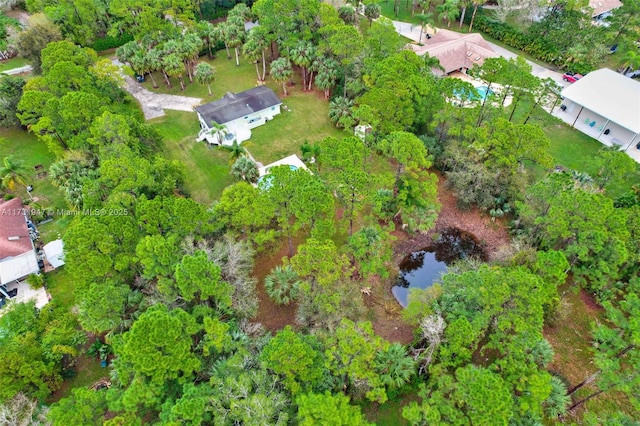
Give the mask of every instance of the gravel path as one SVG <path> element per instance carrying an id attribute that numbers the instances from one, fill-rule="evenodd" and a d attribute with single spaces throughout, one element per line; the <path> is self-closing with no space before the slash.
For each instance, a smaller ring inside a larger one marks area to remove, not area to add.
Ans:
<path id="1" fill-rule="evenodd" d="M 31 72 L 33 69 L 31 65 L 25 65 L 25 66 L 8 70 L 3 71 L 2 74 L 10 75 L 14 75 L 18 74 L 27 73 Z"/>
<path id="2" fill-rule="evenodd" d="M 154 93 L 146 89 L 134 79 L 126 74 L 124 77 L 125 82 L 124 89 L 132 95 L 140 104 L 146 120 L 160 117 L 165 115 L 164 109 L 192 112 L 194 107 L 201 104 L 202 99 L 190 97 L 174 95 Z M 111 61 L 118 66 L 122 68 L 123 64 L 117 60 Z"/>
<path id="3" fill-rule="evenodd" d="M 160 117 L 165 115 L 164 109 L 192 112 L 194 107 L 202 103 L 202 99 L 182 96 L 154 93 L 146 89 L 131 77 L 125 75 L 125 84 L 124 89 L 131 94 L 137 99 L 141 106 L 146 120 Z"/>

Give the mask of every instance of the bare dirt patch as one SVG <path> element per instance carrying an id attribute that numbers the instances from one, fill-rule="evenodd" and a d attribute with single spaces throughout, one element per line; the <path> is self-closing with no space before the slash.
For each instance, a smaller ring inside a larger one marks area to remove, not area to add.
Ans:
<path id="1" fill-rule="evenodd" d="M 272 301 L 266 292 L 264 285 L 264 279 L 271 271 L 275 267 L 282 264 L 282 260 L 285 256 L 289 257 L 289 251 L 287 239 L 283 238 L 281 244 L 271 252 L 258 256 L 252 275 L 258 280 L 256 288 L 259 301 L 259 307 L 257 315 L 253 319 L 254 321 L 260 323 L 268 330 L 273 332 L 281 329 L 288 325 L 295 326 L 295 317 L 297 304 L 292 304 L 287 306 L 279 305 Z M 294 240 L 294 250 L 296 250 L 300 241 Z"/>
<path id="2" fill-rule="evenodd" d="M 493 219 L 479 209 L 462 210 L 458 209 L 456 200 L 452 192 L 446 188 L 446 178 L 438 173 L 438 199 L 441 205 L 441 209 L 435 226 L 431 231 L 414 236 L 409 236 L 401 231 L 396 231 L 397 238 L 404 234 L 404 238 L 398 238 L 398 242 L 394 248 L 394 253 L 399 259 L 411 252 L 419 250 L 432 244 L 434 235 L 439 233 L 446 229 L 455 227 L 472 234 L 478 239 L 486 251 L 490 260 L 499 248 L 509 243 L 509 237 L 505 219 Z"/>

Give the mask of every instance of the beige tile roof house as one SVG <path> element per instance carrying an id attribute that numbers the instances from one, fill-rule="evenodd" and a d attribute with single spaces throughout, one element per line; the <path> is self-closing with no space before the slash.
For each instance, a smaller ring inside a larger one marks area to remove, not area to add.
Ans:
<path id="1" fill-rule="evenodd" d="M 589 7 L 593 9 L 592 17 L 596 17 L 612 10 L 618 8 L 622 6 L 622 2 L 619 0 L 589 0 Z"/>
<path id="2" fill-rule="evenodd" d="M 464 34 L 443 29 L 439 29 L 430 39 L 426 41 L 425 46 L 421 48 L 419 54 L 425 52 L 438 59 L 446 74 L 462 69 L 469 69 L 476 65 L 482 65 L 485 59 L 498 56 L 488 43 L 483 39 L 481 35 L 476 33 Z"/>

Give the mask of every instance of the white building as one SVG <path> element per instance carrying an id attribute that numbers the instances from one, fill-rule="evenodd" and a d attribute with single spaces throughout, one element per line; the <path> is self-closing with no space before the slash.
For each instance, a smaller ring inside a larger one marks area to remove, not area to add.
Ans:
<path id="1" fill-rule="evenodd" d="M 205 140 L 209 143 L 219 145 L 230 145 L 235 141 L 240 143 L 251 138 L 251 129 L 264 124 L 280 113 L 281 101 L 273 90 L 265 86 L 259 86 L 237 94 L 229 92 L 221 99 L 195 108 L 201 127 L 197 141 Z"/>
<path id="2" fill-rule="evenodd" d="M 640 82 L 634 80 L 609 69 L 604 68 L 590 73 L 561 91 L 563 99 L 563 106 L 554 114 L 575 128 L 608 146 L 617 145 L 640 163 Z"/>

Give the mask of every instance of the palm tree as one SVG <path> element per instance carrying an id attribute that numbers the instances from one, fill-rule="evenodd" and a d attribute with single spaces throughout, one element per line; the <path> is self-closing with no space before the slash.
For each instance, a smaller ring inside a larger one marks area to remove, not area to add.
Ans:
<path id="1" fill-rule="evenodd" d="M 316 80 L 316 85 L 319 89 L 324 91 L 325 99 L 329 99 L 330 91 L 335 85 L 338 78 L 338 74 L 340 65 L 337 61 L 331 58 L 326 58 L 324 59 L 317 59 L 318 64 L 318 68 Z"/>
<path id="2" fill-rule="evenodd" d="M 205 62 L 199 62 L 195 68 L 195 77 L 199 84 L 206 85 L 210 96 L 213 94 L 211 90 L 210 85 L 215 78 L 215 71 L 213 67 L 209 64 Z"/>
<path id="3" fill-rule="evenodd" d="M 428 26 L 434 26 L 435 22 L 434 18 L 432 13 L 428 13 L 426 14 L 419 14 L 415 16 L 415 18 L 420 26 L 420 34 L 418 42 L 420 44 L 422 44 L 422 37 L 425 30 L 428 30 Z M 429 37 L 428 32 L 426 32 L 428 38 Z"/>
<path id="4" fill-rule="evenodd" d="M 233 164 L 239 159 L 247 154 L 247 150 L 242 146 L 241 146 L 235 139 L 231 145 L 220 145 L 220 148 L 229 152 L 229 164 Z"/>
<path id="5" fill-rule="evenodd" d="M 376 3 L 370 3 L 365 6 L 364 15 L 368 18 L 369 22 L 369 26 L 371 29 L 372 24 L 372 20 L 379 18 L 381 13 L 381 7 Z"/>
<path id="6" fill-rule="evenodd" d="M 394 343 L 389 346 L 387 350 L 378 353 L 375 360 L 375 367 L 382 382 L 387 386 L 391 388 L 399 388 L 406 384 L 416 372 L 416 365 L 413 359 L 407 355 L 405 348 L 400 343 Z"/>
<path id="7" fill-rule="evenodd" d="M 213 59 L 214 55 L 214 51 L 215 45 L 218 40 L 220 36 L 218 29 L 214 25 L 207 21 L 198 21 L 196 28 L 197 33 L 201 38 L 204 44 L 207 48 L 209 58 Z"/>
<path id="8" fill-rule="evenodd" d="M 300 147 L 302 155 L 304 161 L 309 163 L 314 164 L 318 161 L 321 151 L 320 145 L 318 143 L 310 144 L 308 140 L 305 140 L 303 144 Z"/>
<path id="9" fill-rule="evenodd" d="M 281 57 L 271 62 L 271 77 L 277 82 L 282 84 L 284 97 L 288 95 L 286 88 L 286 82 L 292 77 L 293 73 L 292 67 L 291 63 L 289 59 L 285 57 Z"/>
<path id="10" fill-rule="evenodd" d="M 252 30 L 248 35 L 245 43 L 242 48 L 242 55 L 250 62 L 254 62 L 258 79 L 258 82 L 263 82 L 266 71 L 266 62 L 264 52 L 266 45 L 264 39 L 255 35 L 257 33 Z M 258 64 L 261 58 L 262 59 L 263 69 L 263 74 L 261 75 Z"/>
<path id="11" fill-rule="evenodd" d="M 331 121 L 336 127 L 341 128 L 345 128 L 349 127 L 349 120 L 353 121 L 352 114 L 353 101 L 347 98 L 343 97 L 337 97 L 331 101 L 329 105 L 329 117 Z"/>
<path id="12" fill-rule="evenodd" d="M 157 63 L 151 54 L 154 50 L 144 51 L 146 50 L 141 50 L 135 55 L 140 57 L 136 59 L 140 62 L 140 69 L 143 75 L 148 74 L 151 79 L 154 88 L 158 88 L 158 85 L 153 76 L 153 72 L 157 70 Z"/>
<path id="13" fill-rule="evenodd" d="M 225 40 L 228 46 L 234 48 L 235 55 L 236 61 L 236 65 L 239 66 L 239 50 L 240 46 L 244 43 L 245 36 L 246 34 L 244 25 L 244 21 L 241 17 L 237 16 L 229 16 L 225 24 Z"/>
<path id="14" fill-rule="evenodd" d="M 275 303 L 283 305 L 288 305 L 294 301 L 295 301 L 298 296 L 299 288 L 301 283 L 297 274 L 290 265 L 280 266 L 281 265 L 275 267 L 265 279 L 264 283 L 266 292 Z"/>
<path id="15" fill-rule="evenodd" d="M 640 51 L 634 48 L 625 52 L 625 53 L 622 57 L 623 62 L 622 67 L 622 73 L 624 74 L 631 69 L 636 69 L 640 67 Z"/>
<path id="16" fill-rule="evenodd" d="M 176 77 L 179 79 L 181 90 L 185 89 L 183 78 L 184 66 L 181 57 L 176 53 L 172 53 L 164 57 L 163 61 L 164 69 L 167 75 L 171 77 Z"/>
<path id="17" fill-rule="evenodd" d="M 156 70 L 161 70 L 161 71 L 167 82 L 170 86 L 170 83 L 164 71 L 162 59 L 162 55 L 161 51 L 157 48 L 151 48 L 145 56 L 145 59 L 148 64 L 150 70 L 152 70 L 150 73 Z M 152 78 L 155 88 L 155 80 Z"/>
<path id="18" fill-rule="evenodd" d="M 459 0 L 446 0 L 444 3 L 436 7 L 436 12 L 439 12 L 438 18 L 442 21 L 447 21 L 447 27 L 450 27 L 451 22 L 456 19 L 459 15 L 459 11 L 458 6 Z"/>
<path id="19" fill-rule="evenodd" d="M 221 146 L 223 145 L 223 141 L 227 134 L 228 134 L 228 130 L 226 126 L 223 124 L 219 124 L 215 122 L 212 122 L 212 129 L 215 129 L 215 132 L 217 136 L 219 145 Z"/>
<path id="20" fill-rule="evenodd" d="M 231 173 L 235 179 L 245 181 L 249 183 L 257 183 L 259 176 L 259 171 L 256 162 L 247 156 L 243 155 L 236 160 L 233 164 L 231 169 Z"/>
<path id="21" fill-rule="evenodd" d="M 182 59 L 190 81 L 193 82 L 193 68 L 195 63 L 197 63 L 199 53 L 203 46 L 203 42 L 197 34 L 193 33 L 188 33 L 184 35 L 181 44 L 180 42 L 178 52 Z"/>
<path id="22" fill-rule="evenodd" d="M 435 68 L 439 69 L 444 72 L 445 70 L 444 68 L 437 57 L 433 57 L 431 56 L 427 53 L 426 52 L 424 56 L 423 54 L 423 60 L 425 68 L 425 70 L 429 72 L 430 73 L 433 68 Z"/>
<path id="23" fill-rule="evenodd" d="M 25 185 L 27 177 L 28 170 L 21 161 L 12 159 L 11 157 L 4 157 L 2 164 L 0 167 L 0 182 L 2 187 L 13 191 L 17 184 Z"/>
<path id="24" fill-rule="evenodd" d="M 484 0 L 471 0 L 473 4 L 474 8 L 470 24 L 468 32 L 471 32 L 472 30 L 473 25 L 477 10 L 480 5 L 484 4 Z"/>
<path id="25" fill-rule="evenodd" d="M 307 70 L 311 65 L 313 61 L 316 54 L 315 48 L 310 42 L 301 40 L 290 50 L 289 54 L 291 61 L 297 66 L 301 67 L 303 80 L 303 90 L 306 89 L 307 83 Z"/>

